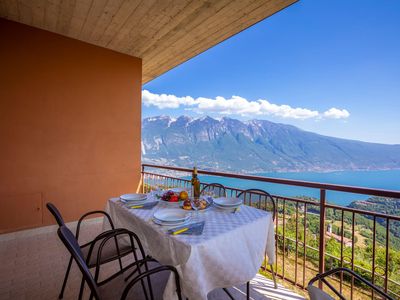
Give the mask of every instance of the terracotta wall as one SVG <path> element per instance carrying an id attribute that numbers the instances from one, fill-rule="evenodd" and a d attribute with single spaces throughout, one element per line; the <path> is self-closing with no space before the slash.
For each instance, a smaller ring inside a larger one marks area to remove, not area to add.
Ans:
<path id="1" fill-rule="evenodd" d="M 86 211 L 105 208 L 107 198 L 136 190 L 140 177 L 141 83 L 141 60 L 59 35 L 0 19 L 0 198 L 0 232 L 3 232 L 55 223 L 45 207 L 46 202 L 50 201 L 57 205 L 67 221 L 75 220 Z"/>

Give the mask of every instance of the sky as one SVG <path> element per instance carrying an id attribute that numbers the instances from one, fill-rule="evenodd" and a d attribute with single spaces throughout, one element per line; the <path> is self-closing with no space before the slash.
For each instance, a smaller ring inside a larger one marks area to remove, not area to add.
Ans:
<path id="1" fill-rule="evenodd" d="M 379 143 L 400 144 L 400 0 L 302 0 L 296 3 L 206 51 L 144 85 L 142 96 L 142 117 L 161 115 L 179 116 L 186 115 L 197 117 L 208 115 L 215 118 L 228 117 L 244 120 L 255 119 L 265 119 L 275 122 L 294 125 L 304 130 L 331 136 Z"/>

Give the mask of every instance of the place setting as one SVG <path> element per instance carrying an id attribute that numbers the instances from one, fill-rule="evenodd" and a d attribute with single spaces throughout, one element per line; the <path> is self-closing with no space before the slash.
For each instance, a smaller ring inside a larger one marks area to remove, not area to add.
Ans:
<path id="1" fill-rule="evenodd" d="M 120 196 L 120 200 L 124 205 L 126 207 L 130 209 L 151 209 L 158 204 L 158 201 L 154 201 L 148 202 L 148 195 L 146 194 L 136 193 L 132 193 L 130 194 L 124 194 Z"/>
<path id="2" fill-rule="evenodd" d="M 201 235 L 204 229 L 205 221 L 196 221 L 196 218 L 192 218 L 192 213 L 181 209 L 167 208 L 157 210 L 153 215 L 152 221 L 156 224 L 166 229 L 168 234 L 175 235 L 181 234 L 196 235 Z"/>
<path id="3" fill-rule="evenodd" d="M 211 207 L 211 203 L 202 198 L 197 199 L 189 198 L 188 194 L 184 191 L 174 190 L 170 190 L 165 192 L 161 198 L 162 202 L 172 200 L 172 202 L 177 204 L 176 208 L 166 208 L 160 209 L 153 214 L 153 222 L 158 225 L 162 226 L 167 229 L 167 233 L 174 235 L 182 234 L 191 235 L 201 235 L 203 231 L 205 223 L 205 220 L 199 221 L 198 211 L 205 211 Z"/>
<path id="4" fill-rule="evenodd" d="M 160 209 L 153 213 L 153 222 L 158 225 L 165 226 L 178 226 L 182 225 L 187 224 L 191 221 L 191 214 L 179 209 L 167 208 L 169 209 Z"/>

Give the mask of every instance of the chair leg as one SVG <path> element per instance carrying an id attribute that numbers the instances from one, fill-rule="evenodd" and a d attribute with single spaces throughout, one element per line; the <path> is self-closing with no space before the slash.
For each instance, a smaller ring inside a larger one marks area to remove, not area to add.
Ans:
<path id="1" fill-rule="evenodd" d="M 81 286 L 80 284 L 79 298 L 77 299 L 81 300 L 83 296 L 84 286 L 85 282 L 83 277 L 82 275 Z"/>
<path id="2" fill-rule="evenodd" d="M 140 280 L 141 282 L 142 287 L 145 297 L 146 300 L 149 300 L 149 298 L 147 292 L 146 286 L 143 280 L 143 279 Z M 150 299 L 153 300 L 151 297 Z"/>
<path id="3" fill-rule="evenodd" d="M 235 300 L 235 299 L 232 295 L 227 289 L 228 288 L 223 288 L 224 292 L 231 298 L 229 299 Z"/>
<path id="4" fill-rule="evenodd" d="M 59 299 L 62 299 L 63 297 L 64 292 L 68 278 L 72 263 L 73 258 L 71 257 L 73 256 L 71 256 L 68 264 L 64 279 L 62 287 L 59 295 Z"/>
<path id="5" fill-rule="evenodd" d="M 121 271 L 123 268 L 121 258 L 120 251 L 117 239 L 115 236 L 114 238 L 117 251 L 118 258 L 120 269 Z"/>
<path id="6" fill-rule="evenodd" d="M 274 284 L 274 288 L 277 289 L 278 287 L 275 274 L 273 267 L 273 266 L 274 265 L 270 264 L 271 271 L 273 279 Z"/>
<path id="7" fill-rule="evenodd" d="M 246 284 L 246 299 L 249 300 L 250 300 L 250 284 L 249 280 Z M 230 299 L 235 300 L 235 299 L 231 293 L 229 292 L 227 288 L 223 288 L 223 291 L 228 295 Z"/>
<path id="8" fill-rule="evenodd" d="M 153 300 L 154 300 L 154 297 L 152 288 L 151 279 L 149 275 L 147 278 L 148 289 L 149 287 L 150 299 Z M 146 271 L 148 271 L 149 270 L 147 262 L 144 262 L 145 270 Z M 138 270 L 140 271 L 140 264 Z M 146 296 L 147 298 L 147 295 Z"/>

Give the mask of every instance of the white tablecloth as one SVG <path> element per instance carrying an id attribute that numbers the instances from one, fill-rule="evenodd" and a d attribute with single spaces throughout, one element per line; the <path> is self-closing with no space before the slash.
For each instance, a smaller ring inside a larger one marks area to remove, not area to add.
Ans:
<path id="1" fill-rule="evenodd" d="M 180 274 L 183 294 L 191 300 L 200 299 L 207 299 L 207 294 L 215 288 L 228 287 L 245 283 L 254 277 L 258 271 L 264 258 L 264 254 L 267 253 L 269 263 L 275 263 L 275 250 L 274 227 L 271 213 L 243 205 L 237 213 L 233 213 L 214 208 L 198 213 L 200 220 L 205 220 L 205 226 L 202 235 L 178 235 L 172 236 L 167 234 L 165 228 L 152 223 L 152 215 L 156 210 L 168 208 L 167 204 L 160 203 L 151 210 L 139 209 L 128 209 L 117 198 L 113 198 L 108 201 L 106 210 L 110 215 L 116 227 L 126 228 L 136 233 L 139 237 L 148 254 L 155 258 L 161 263 L 175 266 Z M 171 277 L 164 294 L 164 299 L 175 299 L 175 285 Z"/>

